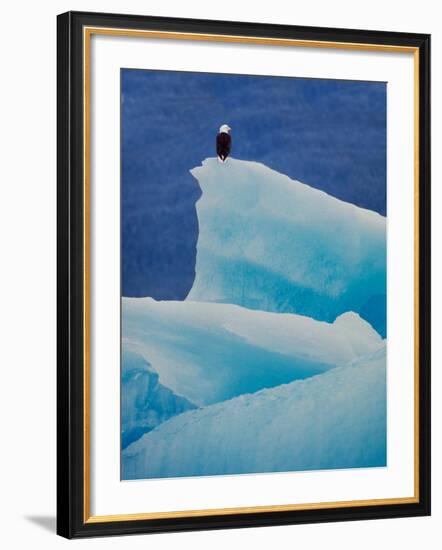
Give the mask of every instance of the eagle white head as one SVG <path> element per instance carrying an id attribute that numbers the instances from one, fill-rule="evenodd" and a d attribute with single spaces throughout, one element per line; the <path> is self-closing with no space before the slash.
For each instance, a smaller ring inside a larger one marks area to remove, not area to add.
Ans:
<path id="1" fill-rule="evenodd" d="M 231 130 L 231 129 L 227 124 L 223 124 L 219 129 L 219 133 L 225 133 L 229 134 Z"/>

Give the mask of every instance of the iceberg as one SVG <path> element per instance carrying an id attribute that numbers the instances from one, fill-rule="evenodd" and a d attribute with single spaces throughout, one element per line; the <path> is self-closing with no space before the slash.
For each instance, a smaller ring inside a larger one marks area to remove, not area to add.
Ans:
<path id="1" fill-rule="evenodd" d="M 386 333 L 386 218 L 378 214 L 342 201 L 258 163 L 230 158 L 224 164 L 211 157 L 190 172 L 198 181 L 202 194 L 196 205 L 199 225 L 199 232 L 194 283 L 187 297 L 191 301 L 236 304 L 247 308 L 274 312 L 295 313 L 331 323 L 340 315 L 348 311 L 353 311 L 361 315 L 384 337 Z"/>
<path id="2" fill-rule="evenodd" d="M 310 470 L 365 467 L 380 467 L 386 465 L 386 351 L 385 342 L 377 351 L 317 376 L 234 398 L 230 400 L 187 412 L 168 420 L 126 448 L 122 456 L 123 479 L 130 479 Z"/>
<path id="3" fill-rule="evenodd" d="M 199 228 L 194 283 L 185 301 L 157 301 L 151 298 L 122 298 L 122 479 L 130 479 L 255 473 L 386 466 L 386 321 L 386 219 L 380 215 L 339 200 L 258 163 L 229 158 L 225 164 L 209 158 L 191 171 L 203 192 L 197 204 Z"/>
<path id="4" fill-rule="evenodd" d="M 294 314 L 271 313 L 230 304 L 170 301 L 156 301 L 150 298 L 122 298 L 122 346 L 141 357 L 159 377 L 159 383 L 178 396 L 199 407 L 230 399 L 237 396 L 316 375 L 372 352 L 383 345 L 382 337 L 356 313 L 349 312 L 340 316 L 331 324 Z M 136 397 L 127 395 L 129 402 Z M 167 413 L 171 416 L 176 414 L 174 410 Z M 130 360 L 123 356 L 123 363 Z M 123 374 L 129 367 L 124 365 Z"/>

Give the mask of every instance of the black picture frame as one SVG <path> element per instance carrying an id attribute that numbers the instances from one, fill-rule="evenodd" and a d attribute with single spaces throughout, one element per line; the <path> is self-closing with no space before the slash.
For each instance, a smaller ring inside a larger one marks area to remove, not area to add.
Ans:
<path id="1" fill-rule="evenodd" d="M 430 121 L 430 35 L 423 34 L 370 31 L 171 18 L 77 12 L 69 12 L 58 16 L 57 61 L 57 176 L 58 186 L 57 209 L 57 346 L 57 416 L 57 534 L 69 538 L 210 529 L 236 528 L 321 522 L 419 516 L 430 515 Z M 418 445 L 418 498 L 415 502 L 341 507 L 333 506 L 314 509 L 212 514 L 189 517 L 162 517 L 146 519 L 92 521 L 88 518 L 85 480 L 89 467 L 85 462 L 85 401 L 88 397 L 84 366 L 85 348 L 85 274 L 84 145 L 84 31 L 85 27 L 97 27 L 252 37 L 264 37 L 295 40 L 414 48 L 419 61 L 418 87 L 419 93 L 418 113 L 419 119 L 418 162 L 419 197 L 418 202 L 419 221 L 417 238 L 419 247 L 418 330 Z"/>

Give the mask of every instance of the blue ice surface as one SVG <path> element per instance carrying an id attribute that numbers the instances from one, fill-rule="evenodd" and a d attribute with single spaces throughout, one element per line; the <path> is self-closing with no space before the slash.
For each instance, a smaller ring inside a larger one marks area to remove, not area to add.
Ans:
<path id="1" fill-rule="evenodd" d="M 173 416 L 196 407 L 183 397 L 177 396 L 169 389 L 159 383 L 159 377 L 144 358 L 135 352 L 128 349 L 123 349 L 122 358 L 121 403 L 121 444 L 123 449 L 164 421 Z"/>
<path id="2" fill-rule="evenodd" d="M 386 345 L 376 351 L 340 367 L 307 379 L 245 395 L 175 416 L 125 449 L 122 456 L 122 479 L 154 478 L 311 470 L 381 467 L 387 464 L 386 443 Z"/>
<path id="3" fill-rule="evenodd" d="M 377 213 L 340 200 L 256 162 L 244 161 L 229 157 L 224 165 L 214 158 L 208 158 L 198 167 L 191 170 L 202 191 L 197 207 L 199 226 L 195 281 L 186 299 L 194 301 L 230 303 L 257 310 L 295 313 L 330 322 L 347 311 L 357 312 L 374 327 L 382 337 L 386 337 L 386 218 Z"/>
<path id="4" fill-rule="evenodd" d="M 157 301 L 147 298 L 124 298 L 122 312 L 122 335 L 124 348 L 135 350 L 159 377 L 159 383 L 173 392 L 172 411 L 166 409 L 171 416 L 176 414 L 176 400 L 178 395 L 198 407 L 226 400 L 236 396 L 310 377 L 334 368 L 378 348 L 383 340 L 370 325 L 356 314 L 348 312 L 331 324 L 298 315 L 273 313 L 245 308 L 237 305 L 183 301 Z M 134 395 L 126 395 L 129 403 L 134 400 Z M 127 390 L 123 380 L 123 397 Z M 140 399 L 144 390 L 137 389 Z M 124 372 L 131 367 L 124 363 Z"/>

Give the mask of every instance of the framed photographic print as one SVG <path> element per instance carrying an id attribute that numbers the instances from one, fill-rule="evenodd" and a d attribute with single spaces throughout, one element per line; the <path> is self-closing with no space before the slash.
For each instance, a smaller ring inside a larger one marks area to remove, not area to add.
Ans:
<path id="1" fill-rule="evenodd" d="M 66 538 L 426 515 L 430 513 L 430 41 L 429 35 L 72 12 L 58 16 L 58 533 Z"/>

